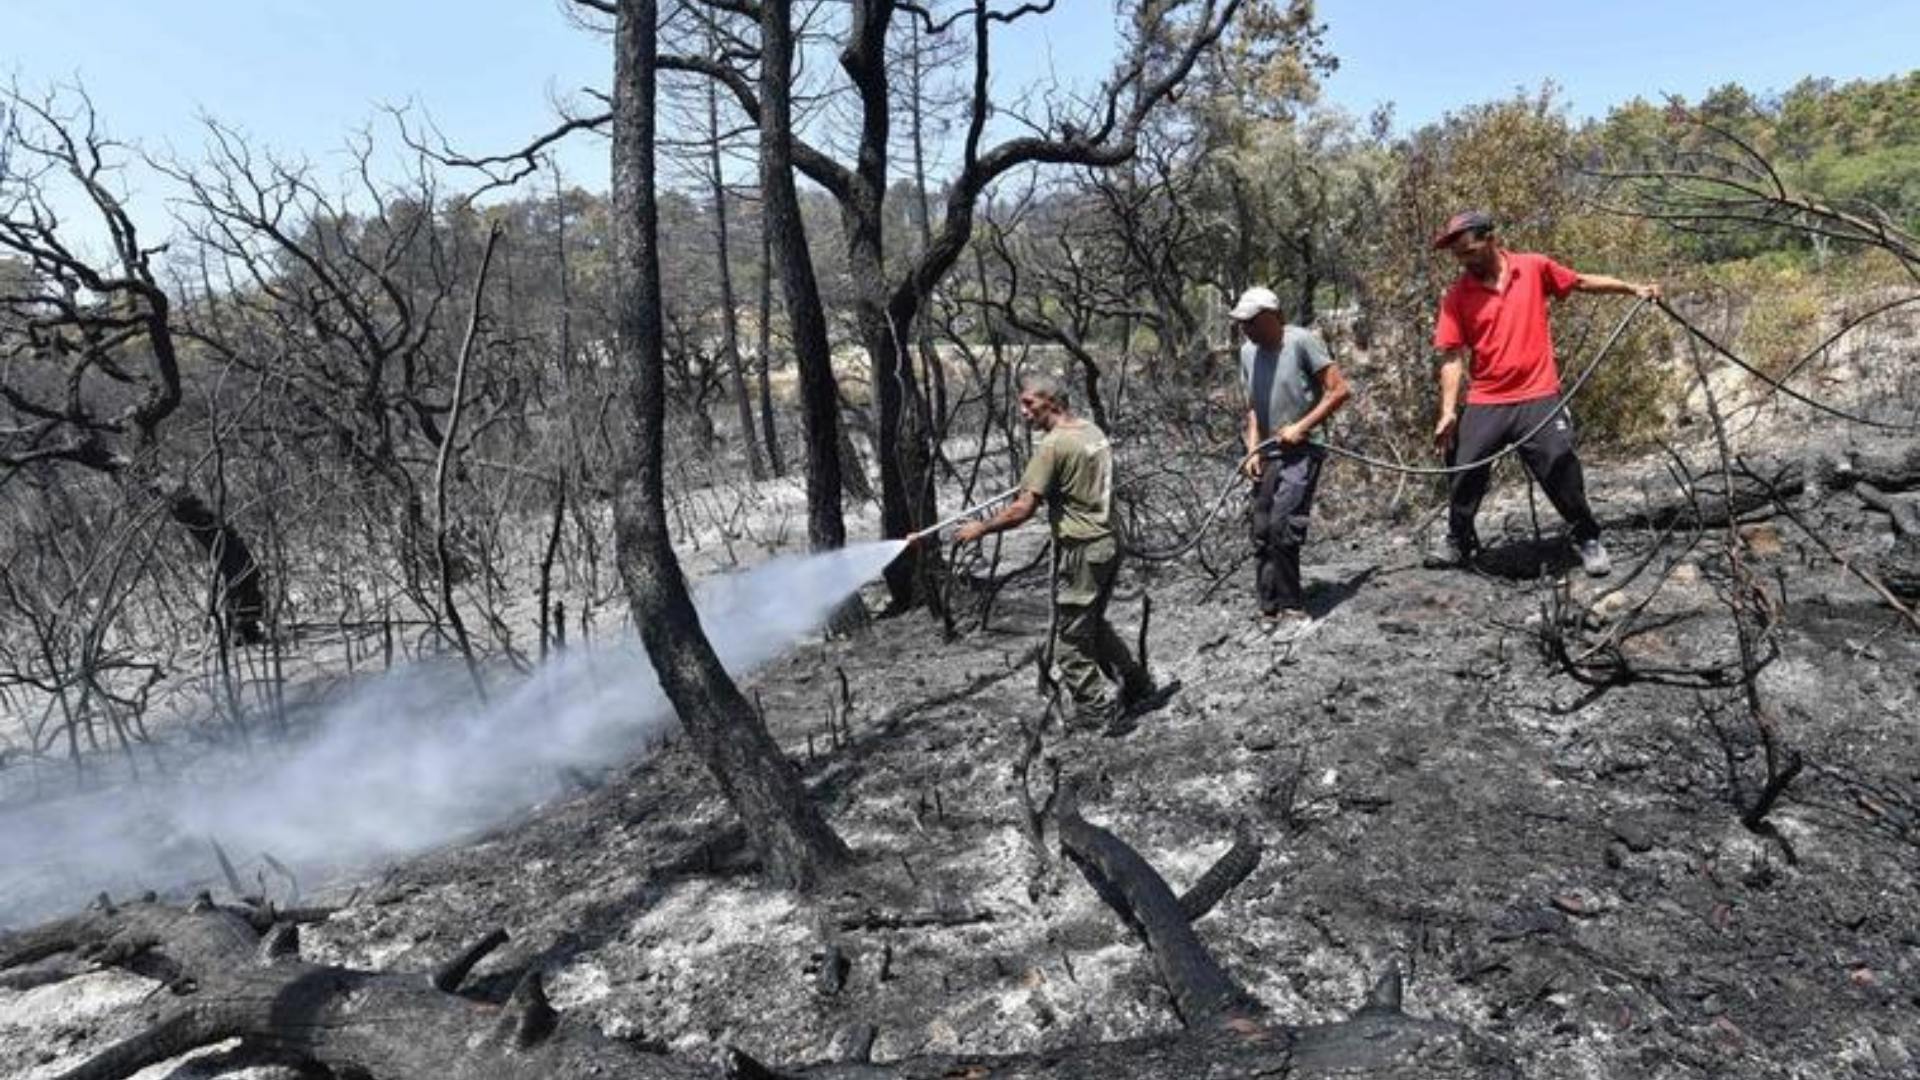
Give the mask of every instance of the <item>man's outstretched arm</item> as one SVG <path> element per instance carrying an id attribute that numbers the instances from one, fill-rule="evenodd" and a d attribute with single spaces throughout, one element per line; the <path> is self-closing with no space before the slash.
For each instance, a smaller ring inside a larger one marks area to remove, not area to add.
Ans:
<path id="1" fill-rule="evenodd" d="M 1637 283 L 1606 275 L 1580 273 L 1572 291 L 1617 295 L 1631 295 L 1647 300 L 1657 300 L 1661 294 L 1661 287 L 1657 282 Z"/>
<path id="2" fill-rule="evenodd" d="M 983 521 L 967 522 L 958 529 L 954 536 L 955 543 L 967 543 L 977 540 L 986 535 L 1018 527 L 1032 517 L 1038 505 L 1038 496 L 1031 490 L 1023 489 L 1008 506 L 992 517 Z"/>

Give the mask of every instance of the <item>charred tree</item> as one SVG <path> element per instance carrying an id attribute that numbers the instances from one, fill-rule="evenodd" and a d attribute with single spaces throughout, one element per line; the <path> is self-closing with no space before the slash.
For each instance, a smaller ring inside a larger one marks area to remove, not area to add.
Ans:
<path id="1" fill-rule="evenodd" d="M 722 138 L 717 87 L 709 83 L 705 88 L 708 131 L 708 175 L 713 206 L 714 242 L 720 297 L 723 346 L 731 392 L 735 402 L 738 425 L 747 460 L 749 475 L 757 481 L 767 474 L 754 425 L 753 407 L 747 388 L 739 339 L 738 317 L 732 272 L 728 196 L 722 164 Z"/>
<path id="2" fill-rule="evenodd" d="M 908 112 L 915 202 L 914 211 L 920 253 L 932 246 L 932 214 L 926 158 L 927 122 L 931 104 L 928 99 L 928 62 L 937 67 L 945 57 L 930 53 L 930 43 L 923 42 L 921 23 L 910 19 L 910 37 L 907 49 L 908 75 Z M 933 328 L 928 320 L 921 320 L 919 346 L 927 389 L 930 396 L 929 423 L 937 438 L 949 429 L 951 418 L 945 369 L 934 343 Z M 921 307 L 927 307 L 929 297 L 921 297 Z"/>
<path id="3" fill-rule="evenodd" d="M 483 325 L 485 288 L 494 253 L 500 236 L 500 226 L 496 223 L 488 232 L 485 249 L 475 281 L 469 318 L 458 357 L 446 425 L 434 471 L 435 512 L 434 523 L 434 553 L 442 610 L 452 627 L 456 642 L 479 700 L 487 702 L 487 693 L 474 646 L 454 597 L 455 563 L 452 551 L 447 489 L 448 467 L 452 460 L 465 400 L 469 366 Z"/>
<path id="4" fill-rule="evenodd" d="M 693 742 L 754 841 L 770 878 L 803 890 L 838 872 L 849 852 L 828 825 L 758 715 L 725 670 L 702 629 L 671 543 L 664 503 L 665 374 L 654 166 L 658 6 L 651 0 L 621 2 L 615 17 L 616 62 L 612 151 L 617 357 L 629 376 L 627 429 L 614 504 L 617 560 L 637 626 L 665 691 Z"/>
<path id="5" fill-rule="evenodd" d="M 462 243 L 461 215 L 429 211 L 441 200 L 434 181 L 424 174 L 400 188 L 383 188 L 376 177 L 371 143 L 354 147 L 355 181 L 377 196 L 362 213 L 352 211 L 345 196 L 327 191 L 309 166 L 286 164 L 253 150 L 239 132 L 208 119 L 205 162 L 155 164 L 186 193 L 186 234 L 201 251 L 200 290 L 183 331 L 197 348 L 274 389 L 264 407 L 298 447 L 337 458 L 383 496 L 376 513 L 392 518 L 400 578 L 410 599 L 433 618 L 441 619 L 429 468 L 441 451 L 450 410 L 447 382 L 457 364 L 458 332 L 445 324 L 480 250 Z M 506 410 L 510 397 L 484 385 L 472 406 L 474 430 L 488 426 Z M 458 578 L 474 572 L 467 543 L 454 545 Z"/>
<path id="6" fill-rule="evenodd" d="M 791 81 L 793 76 L 794 46 L 791 0 L 768 0 L 760 5 L 761 46 L 758 113 L 763 222 L 780 280 L 797 370 L 806 455 L 809 542 L 814 551 L 844 547 L 846 540 L 842 503 L 842 477 L 838 448 L 841 440 L 838 393 L 833 375 L 827 325 L 793 176 L 795 139 L 792 129 Z"/>
<path id="7" fill-rule="evenodd" d="M 1103 98 L 1076 120 L 1032 120 L 1036 133 L 983 147 L 988 118 L 997 110 L 990 93 L 990 30 L 1050 11 L 1052 5 L 1028 5 L 1002 12 L 983 4 L 939 20 L 919 5 L 893 0 L 853 0 L 840 61 L 859 103 L 853 162 L 848 165 L 799 138 L 792 130 L 789 81 L 794 66 L 790 5 L 760 5 L 759 87 L 721 57 L 663 56 L 663 68 L 701 73 L 728 86 L 749 118 L 761 125 L 763 181 L 796 167 L 830 194 L 838 204 L 854 289 L 855 330 L 870 361 L 877 411 L 875 452 L 881 479 L 882 533 L 900 538 L 933 519 L 932 430 L 909 350 L 923 305 L 966 247 L 979 201 L 993 181 L 1019 167 L 1034 165 L 1109 167 L 1132 158 L 1147 119 L 1185 80 L 1235 16 L 1241 0 L 1194 0 L 1146 7 L 1126 56 L 1107 85 Z M 889 170 L 891 91 L 887 36 L 897 14 L 920 19 L 928 37 L 944 36 L 965 19 L 972 32 L 973 63 L 960 171 L 948 184 L 943 218 L 920 253 L 898 274 L 888 270 L 883 227 Z M 893 608 L 904 611 L 938 592 L 919 587 L 937 553 L 917 547 L 888 568 L 887 582 Z M 721 13 L 742 10 L 734 4 L 708 0 L 705 6 Z M 782 256 L 783 281 L 790 263 Z"/>
<path id="8" fill-rule="evenodd" d="M 14 124 L 38 126 L 11 146 L 0 181 L 22 193 L 0 212 L 0 251 L 18 260 L 0 280 L 0 354 L 28 362 L 9 366 L 0 386 L 7 424 L 0 436 L 0 471 L 56 462 L 80 466 L 157 500 L 209 560 L 215 582 L 213 617 L 223 637 L 256 644 L 264 639 L 265 573 L 233 519 L 195 490 L 189 471 L 168 463 L 162 432 L 183 400 L 182 368 L 172 302 L 152 265 L 161 248 L 147 246 L 132 217 L 108 186 L 111 145 L 99 131 L 89 103 L 75 117 L 61 116 L 52 101 L 36 102 L 13 93 Z M 108 235 L 114 269 L 87 261 L 63 235 L 39 180 L 47 174 L 63 174 L 74 181 Z"/>
<path id="9" fill-rule="evenodd" d="M 784 476 L 786 471 L 780 450 L 772 396 L 771 381 L 773 258 L 770 232 L 762 227 L 758 315 L 758 356 L 756 366 L 758 404 L 763 437 L 770 471 L 773 476 Z"/>
<path id="10" fill-rule="evenodd" d="M 977 204 L 991 183 L 1016 167 L 1044 164 L 1108 167 L 1125 162 L 1135 153 L 1143 127 L 1156 108 L 1179 87 L 1233 19 L 1241 0 L 1203 0 L 1196 4 L 1172 4 L 1154 10 L 1139 31 L 1129 55 L 1109 83 L 1102 111 L 1083 126 L 1061 122 L 1058 134 L 1014 138 L 983 150 L 986 121 L 994 109 L 989 92 L 991 27 L 1044 9 L 1025 7 L 1002 14 L 980 4 L 970 12 L 974 60 L 960 172 L 950 183 L 942 222 L 921 254 L 899 278 L 885 278 L 883 258 L 875 295 L 884 290 L 884 303 L 877 312 L 862 312 L 861 321 L 878 387 L 893 385 L 893 429 L 904 442 L 888 445 L 890 396 L 880 393 L 883 528 L 887 536 L 904 536 L 920 513 L 933 516 L 930 435 L 913 406 L 917 389 L 905 349 L 928 296 L 952 268 L 971 238 Z M 896 0 L 875 0 L 855 6 L 855 31 L 842 59 L 865 109 L 859 163 L 842 199 L 848 223 L 848 244 L 857 281 L 863 278 L 854 218 L 871 213 L 877 221 L 884 192 L 887 85 L 884 50 L 875 55 L 864 49 L 863 18 L 876 23 L 880 34 L 895 10 L 908 10 Z M 896 605 L 912 604 L 910 574 L 934 554 L 917 548 L 918 561 L 903 559 L 887 579 Z M 888 510 L 886 476 L 889 466 L 904 473 L 896 480 L 899 504 Z M 869 207 L 865 179 L 875 174 L 883 181 Z M 1183 8 L 1194 9 L 1190 25 L 1175 28 L 1174 13 Z M 892 356 L 873 354 L 881 346 Z"/>

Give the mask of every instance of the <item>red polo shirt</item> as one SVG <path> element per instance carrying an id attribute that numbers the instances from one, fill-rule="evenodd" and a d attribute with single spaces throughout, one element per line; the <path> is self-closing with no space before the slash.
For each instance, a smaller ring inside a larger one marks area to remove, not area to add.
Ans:
<path id="1" fill-rule="evenodd" d="M 1558 395 L 1560 387 L 1548 320 L 1547 297 L 1564 298 L 1579 281 L 1579 275 L 1542 254 L 1508 251 L 1504 278 L 1496 290 L 1464 272 L 1442 298 L 1434 333 L 1433 346 L 1442 352 L 1463 347 L 1471 348 L 1467 404 L 1509 404 Z"/>

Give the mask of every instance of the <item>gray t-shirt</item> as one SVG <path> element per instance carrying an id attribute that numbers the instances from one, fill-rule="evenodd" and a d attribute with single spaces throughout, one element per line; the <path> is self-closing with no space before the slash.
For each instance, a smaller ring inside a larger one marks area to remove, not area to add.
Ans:
<path id="1" fill-rule="evenodd" d="M 1257 421 L 1259 436 L 1263 441 L 1308 413 L 1319 401 L 1321 392 L 1315 376 L 1333 362 L 1327 348 L 1317 334 L 1300 326 L 1286 325 L 1281 343 L 1276 347 L 1261 348 L 1250 341 L 1243 343 L 1240 352 L 1241 378 Z M 1310 438 L 1319 442 L 1320 434 L 1317 428 Z"/>

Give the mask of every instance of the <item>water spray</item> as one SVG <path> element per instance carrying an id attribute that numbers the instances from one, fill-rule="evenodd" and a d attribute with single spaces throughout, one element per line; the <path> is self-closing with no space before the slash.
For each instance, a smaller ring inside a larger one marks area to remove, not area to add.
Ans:
<path id="1" fill-rule="evenodd" d="M 17 798 L 38 775 L 29 769 L 0 771 L 0 926 L 22 926 L 78 907 L 100 891 L 122 896 L 152 889 L 184 896 L 217 880 L 236 893 L 250 890 L 261 865 L 308 886 L 500 827 L 567 788 L 569 775 L 592 774 L 646 754 L 674 723 L 674 713 L 638 640 L 608 637 L 595 647 L 567 649 L 481 705 L 458 664 L 428 661 L 332 686 L 294 738 L 246 748 L 237 745 L 209 752 L 186 736 L 152 747 L 175 767 L 140 784 L 114 784 L 56 799 Z M 826 552 L 781 554 L 743 572 L 710 577 L 695 589 L 701 626 L 730 673 L 739 677 L 785 653 L 898 556 L 906 543 L 899 539 L 857 543 Z"/>

